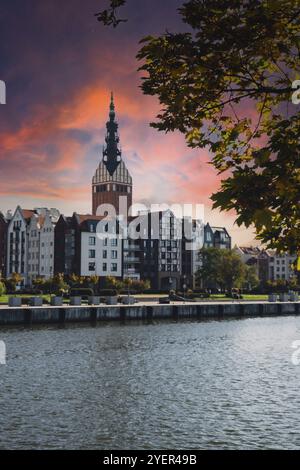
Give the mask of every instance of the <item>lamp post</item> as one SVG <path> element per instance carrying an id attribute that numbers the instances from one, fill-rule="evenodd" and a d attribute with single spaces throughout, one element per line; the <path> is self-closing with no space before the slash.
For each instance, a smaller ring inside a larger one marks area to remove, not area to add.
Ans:
<path id="1" fill-rule="evenodd" d="M 185 302 L 185 294 L 187 287 L 186 280 L 186 276 L 184 273 L 183 278 L 183 292 L 184 304 Z"/>

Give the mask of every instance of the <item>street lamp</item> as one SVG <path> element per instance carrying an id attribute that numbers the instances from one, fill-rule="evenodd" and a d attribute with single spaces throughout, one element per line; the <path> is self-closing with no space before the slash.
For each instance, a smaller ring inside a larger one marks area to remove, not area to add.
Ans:
<path id="1" fill-rule="evenodd" d="M 183 287 L 183 293 L 184 303 L 185 301 L 185 294 L 187 287 L 186 280 L 186 276 L 184 273 L 183 278 L 183 282 L 184 280 Z"/>

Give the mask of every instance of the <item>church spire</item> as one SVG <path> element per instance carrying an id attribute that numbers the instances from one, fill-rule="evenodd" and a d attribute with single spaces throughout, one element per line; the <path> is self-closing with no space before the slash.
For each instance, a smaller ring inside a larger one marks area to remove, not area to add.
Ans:
<path id="1" fill-rule="evenodd" d="M 109 116 L 111 121 L 114 121 L 115 119 L 115 108 L 114 101 L 113 92 L 111 92 L 111 98 L 110 109 Z"/>
<path id="2" fill-rule="evenodd" d="M 109 120 L 106 124 L 107 132 L 105 140 L 105 145 L 103 153 L 103 161 L 107 168 L 108 172 L 112 175 L 121 161 L 121 151 L 119 148 L 118 123 L 115 120 L 115 106 L 114 101 L 113 92 L 111 92 L 111 98 L 109 114 Z"/>
<path id="3" fill-rule="evenodd" d="M 106 123 L 106 131 L 105 140 L 102 152 L 103 156 L 97 168 L 92 181 L 92 207 L 93 215 L 96 215 L 99 207 L 103 204 L 110 204 L 115 207 L 116 214 L 120 214 L 124 212 L 123 206 L 124 197 L 127 201 L 127 207 L 132 207 L 132 178 L 121 156 L 122 152 L 118 132 L 118 125 L 116 118 L 114 96 L 112 92 L 108 98 L 108 119 Z"/>

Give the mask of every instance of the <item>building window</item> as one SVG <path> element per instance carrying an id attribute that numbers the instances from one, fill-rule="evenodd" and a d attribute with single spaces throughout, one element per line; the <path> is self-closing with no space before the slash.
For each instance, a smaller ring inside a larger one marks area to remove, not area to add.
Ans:
<path id="1" fill-rule="evenodd" d="M 102 267 L 104 272 L 108 271 L 107 270 L 107 263 L 103 263 L 103 267 Z"/>
<path id="2" fill-rule="evenodd" d="M 103 259 L 107 259 L 107 250 L 103 250 Z"/>
<path id="3" fill-rule="evenodd" d="M 117 246 L 117 244 L 118 240 L 116 239 L 111 239 L 111 246 Z"/>
<path id="4" fill-rule="evenodd" d="M 95 263 L 94 262 L 90 262 L 89 265 L 89 271 L 95 271 Z"/>
<path id="5" fill-rule="evenodd" d="M 89 258 L 95 258 L 95 250 L 89 250 Z"/>
<path id="6" fill-rule="evenodd" d="M 91 246 L 95 246 L 96 242 L 96 238 L 94 237 L 89 237 L 89 245 Z"/>
<path id="7" fill-rule="evenodd" d="M 118 256 L 118 252 L 116 250 L 112 250 L 111 254 L 111 258 L 113 259 L 117 259 Z"/>
<path id="8" fill-rule="evenodd" d="M 111 266 L 111 270 L 112 272 L 116 272 L 117 270 L 117 263 L 112 263 Z"/>

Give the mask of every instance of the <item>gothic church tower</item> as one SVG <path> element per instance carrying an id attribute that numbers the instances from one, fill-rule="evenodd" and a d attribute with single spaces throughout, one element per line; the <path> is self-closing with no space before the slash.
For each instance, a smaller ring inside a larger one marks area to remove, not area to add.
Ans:
<path id="1" fill-rule="evenodd" d="M 120 212 L 119 203 L 119 196 L 126 196 L 127 200 L 127 208 L 131 207 L 132 203 L 132 178 L 121 156 L 120 141 L 118 133 L 118 125 L 115 119 L 115 108 L 113 94 L 111 94 L 111 99 L 109 115 L 109 120 L 106 124 L 107 134 L 106 132 L 105 143 L 102 159 L 96 171 L 92 181 L 92 207 L 93 215 L 96 215 L 98 206 L 102 204 L 112 204 L 115 208 L 117 215 Z"/>

